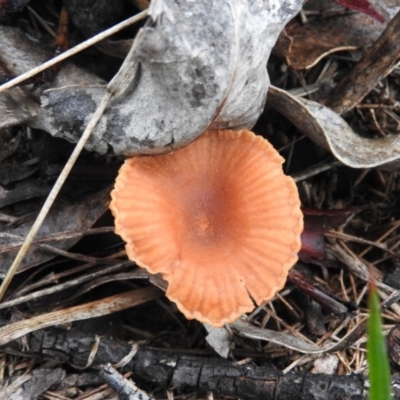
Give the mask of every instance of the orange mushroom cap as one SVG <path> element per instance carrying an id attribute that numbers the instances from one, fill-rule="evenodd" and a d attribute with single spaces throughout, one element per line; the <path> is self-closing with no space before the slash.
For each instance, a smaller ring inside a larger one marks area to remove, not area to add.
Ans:
<path id="1" fill-rule="evenodd" d="M 206 132 L 188 146 L 168 154 L 153 156 L 139 156 L 127 159 L 121 168 L 111 195 L 112 199 L 110 208 L 115 218 L 116 231 L 126 242 L 126 250 L 129 258 L 153 274 L 160 273 L 169 284 L 166 294 L 178 307 L 189 320 L 193 318 L 216 327 L 234 321 L 243 313 L 254 310 L 254 303 L 260 304 L 269 300 L 284 286 L 288 272 L 297 260 L 303 221 L 297 189 L 293 180 L 283 174 L 281 165 L 284 160 L 269 142 L 249 131 L 218 130 Z"/>

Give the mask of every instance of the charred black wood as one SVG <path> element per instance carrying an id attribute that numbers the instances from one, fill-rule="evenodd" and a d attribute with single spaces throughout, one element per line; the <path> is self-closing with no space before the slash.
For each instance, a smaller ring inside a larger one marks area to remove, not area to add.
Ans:
<path id="1" fill-rule="evenodd" d="M 248 400 L 261 399 L 265 400 L 328 399 L 339 399 L 360 400 L 367 399 L 367 384 L 365 375 L 354 375 L 341 376 L 318 374 L 312 374 L 306 371 L 283 374 L 265 360 L 257 359 L 258 363 L 249 362 L 242 364 L 236 361 L 222 359 L 215 356 L 206 357 L 175 349 L 159 349 L 139 347 L 132 359 L 123 367 L 123 371 L 132 371 L 137 384 L 144 389 L 161 393 L 168 389 L 173 389 L 178 393 L 185 393 L 193 391 L 211 391 L 217 395 L 232 396 Z M 52 359 L 78 367 L 86 366 L 96 340 L 95 336 L 74 330 L 50 329 L 33 333 L 30 338 L 30 354 Z M 106 337 L 102 337 L 90 368 L 95 368 L 107 363 L 116 364 L 131 352 L 132 346 L 127 342 Z M 394 399 L 400 399 L 400 391 L 396 392 L 397 383 L 393 382 Z M 12 345 L 1 350 L 15 353 L 17 344 Z"/>

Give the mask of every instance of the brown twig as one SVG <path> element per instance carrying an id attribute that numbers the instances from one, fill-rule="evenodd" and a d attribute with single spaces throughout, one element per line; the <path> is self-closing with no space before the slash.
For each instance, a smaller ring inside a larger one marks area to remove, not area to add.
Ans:
<path id="1" fill-rule="evenodd" d="M 382 34 L 365 54 L 359 63 L 354 67 L 352 71 L 345 76 L 333 90 L 325 104 L 339 114 L 345 113 L 356 107 L 361 100 L 374 88 L 376 84 L 389 74 L 400 60 L 400 13 L 399 11 L 386 28 Z"/>

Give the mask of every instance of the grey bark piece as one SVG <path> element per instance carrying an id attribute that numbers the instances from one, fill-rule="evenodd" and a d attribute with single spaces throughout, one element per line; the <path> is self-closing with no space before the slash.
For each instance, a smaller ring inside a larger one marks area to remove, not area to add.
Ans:
<path id="1" fill-rule="evenodd" d="M 119 85 L 119 89 L 96 128 L 86 148 L 103 153 L 111 149 L 115 154 L 128 156 L 140 153 L 152 154 L 166 152 L 189 143 L 208 128 L 250 128 L 255 122 L 263 109 L 269 82 L 266 70 L 266 64 L 271 50 L 284 26 L 301 8 L 304 0 L 195 0 L 156 0 L 151 2 L 148 23 L 135 38 L 133 56 L 127 58 L 115 79 Z M 62 119 L 53 109 L 62 106 L 64 101 L 69 105 L 73 97 L 86 98 L 89 103 L 98 104 L 100 93 L 84 87 L 67 87 L 46 92 L 42 112 L 33 125 L 45 129 L 55 135 L 77 141 L 92 113 L 82 120 L 81 112 L 78 117 L 73 113 L 68 117 L 70 127 L 65 128 L 65 113 Z"/>

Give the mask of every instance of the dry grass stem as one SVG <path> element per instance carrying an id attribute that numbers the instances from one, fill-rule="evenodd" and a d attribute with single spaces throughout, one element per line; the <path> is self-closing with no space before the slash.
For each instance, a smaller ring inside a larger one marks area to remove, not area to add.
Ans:
<path id="1" fill-rule="evenodd" d="M 81 305 L 68 308 L 33 317 L 29 319 L 16 322 L 0 328 L 0 347 L 31 332 L 48 327 L 100 316 L 117 312 L 160 297 L 163 293 L 154 287 L 148 287 L 143 289 L 139 289 L 119 294 L 106 298 Z"/>

